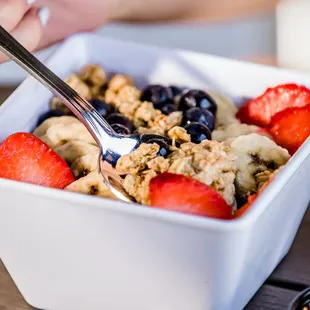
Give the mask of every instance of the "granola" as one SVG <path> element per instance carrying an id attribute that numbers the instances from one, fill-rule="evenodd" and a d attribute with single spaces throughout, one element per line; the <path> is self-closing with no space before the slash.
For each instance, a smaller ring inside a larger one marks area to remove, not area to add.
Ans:
<path id="1" fill-rule="evenodd" d="M 140 99 L 141 92 L 134 86 L 132 85 L 124 85 L 117 93 L 108 87 L 107 92 L 107 94 L 110 94 L 111 99 L 107 97 L 106 101 L 112 104 L 119 110 L 121 105 L 127 102 L 131 102 L 132 103 Z M 111 93 L 112 94 L 114 95 L 112 97 Z"/>
<path id="2" fill-rule="evenodd" d="M 86 85 L 88 85 L 92 97 L 94 97 L 99 96 L 104 94 L 105 86 L 105 85 L 107 81 L 107 77 L 105 72 L 100 66 L 92 64 L 88 65 L 86 65 L 80 72 L 78 76 Z"/>
<path id="3" fill-rule="evenodd" d="M 112 106 L 113 111 L 122 115 L 127 123 L 131 124 L 131 132 L 138 132 L 144 134 L 155 134 L 171 139 L 170 146 L 165 139 L 161 144 L 154 141 L 142 144 L 134 151 L 118 160 L 116 167 L 124 176 L 124 189 L 141 204 L 150 205 L 149 185 L 152 178 L 164 172 L 179 174 L 191 177 L 214 188 L 235 211 L 236 201 L 258 191 L 269 179 L 271 175 L 287 162 L 290 157 L 287 151 L 274 143 L 267 131 L 253 125 L 242 124 L 235 116 L 237 109 L 231 100 L 224 95 L 212 90 L 207 90 L 216 103 L 215 128 L 212 133 L 212 140 L 195 141 L 184 127 L 188 120 L 181 109 L 172 109 L 170 113 L 164 114 L 159 105 L 142 99 L 142 92 L 136 87 L 132 77 L 122 74 L 115 74 L 109 79 L 105 71 L 99 65 L 91 64 L 84 67 L 79 73 L 70 75 L 65 81 L 87 100 L 94 99 L 99 99 Z M 105 185 L 98 171 L 98 163 L 99 149 L 95 141 L 86 128 L 69 110 L 59 99 L 53 97 L 50 108 L 63 111 L 63 116 L 48 118 L 34 130 L 34 134 L 46 143 L 68 163 L 76 180 L 65 189 L 87 194 L 116 199 L 109 189 Z M 181 97 L 180 93 L 173 98 L 167 98 L 168 102 L 177 106 Z M 161 147 L 166 147 L 166 153 L 162 156 Z M 169 96 L 172 92 L 167 91 L 160 96 Z M 187 92 L 182 90 L 182 96 Z"/>
<path id="4" fill-rule="evenodd" d="M 182 144 L 179 149 L 172 152 L 166 159 L 160 156 L 156 157 L 156 153 L 158 152 L 159 146 L 155 144 L 143 144 L 135 151 L 120 158 L 116 168 L 121 171 L 128 173 L 124 184 L 125 190 L 139 202 L 145 204 L 149 204 L 148 190 L 150 178 L 149 177 L 166 171 L 181 174 L 192 177 L 206 184 L 211 186 L 221 194 L 229 205 L 233 206 L 235 203 L 235 190 L 234 183 L 236 170 L 235 157 L 229 147 L 218 142 L 205 140 L 198 145 L 190 142 Z"/>
<path id="5" fill-rule="evenodd" d="M 151 144 L 142 143 L 136 150 L 132 152 L 127 155 L 121 157 L 117 162 L 116 169 L 122 172 L 126 172 L 133 174 L 137 173 L 140 171 L 144 170 L 144 169 L 147 165 L 148 161 L 155 158 L 156 157 L 159 150 L 159 146 L 155 143 Z"/>
<path id="6" fill-rule="evenodd" d="M 81 80 L 77 74 L 72 74 L 65 79 L 65 82 L 71 87 L 82 97 L 87 100 L 91 99 L 92 95 L 91 90 L 87 84 Z M 72 114 L 71 110 L 65 106 L 61 100 L 56 97 L 54 97 L 51 102 L 51 108 L 57 110 L 61 110 L 65 112 L 67 114 Z"/>
<path id="7" fill-rule="evenodd" d="M 78 75 L 79 78 L 90 87 L 94 86 L 101 87 L 107 82 L 107 77 L 105 71 L 100 66 L 92 64 L 88 65 L 86 65 L 80 72 Z"/>
<path id="8" fill-rule="evenodd" d="M 161 113 L 153 114 L 155 116 L 154 119 L 150 119 L 145 127 L 139 127 L 138 132 L 143 133 L 152 133 L 160 135 L 166 135 L 169 130 L 176 126 L 180 126 L 182 119 L 182 112 L 178 111 L 177 111 L 169 114 L 170 115 L 165 115 Z"/>
<path id="9" fill-rule="evenodd" d="M 173 143 L 174 146 L 176 141 L 181 144 L 181 143 L 190 142 L 190 136 L 184 128 L 179 126 L 174 126 L 170 130 L 169 129 L 167 134 L 170 139 L 172 139 Z"/>
<path id="10" fill-rule="evenodd" d="M 110 79 L 109 84 L 109 89 L 113 92 L 117 93 L 121 91 L 124 87 L 129 86 L 134 86 L 134 82 L 132 78 L 130 76 L 122 74 L 116 74 Z"/>

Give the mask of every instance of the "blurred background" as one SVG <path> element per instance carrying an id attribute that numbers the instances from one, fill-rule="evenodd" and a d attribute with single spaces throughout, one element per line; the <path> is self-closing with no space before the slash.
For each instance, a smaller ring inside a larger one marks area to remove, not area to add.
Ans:
<path id="1" fill-rule="evenodd" d="M 249 0 L 246 7 L 234 6 L 229 11 L 219 8 L 221 13 L 224 17 L 220 20 L 212 15 L 213 21 L 210 21 L 210 11 L 197 11 L 197 16 L 191 16 L 183 20 L 177 20 L 168 22 L 112 23 L 106 24 L 95 32 L 102 35 L 142 43 L 171 48 L 178 48 L 217 55 L 232 58 L 297 69 L 302 69 L 310 70 L 310 44 L 308 38 L 310 27 L 310 0 L 262 0 L 253 2 Z M 6 93 L 7 87 L 11 88 L 16 86 L 26 77 L 25 73 L 11 62 L 0 65 L 0 93 Z M 37 53 L 38 58 L 43 61 L 58 47 L 55 45 Z M 204 21 L 208 15 L 209 21 Z"/>
<path id="2" fill-rule="evenodd" d="M 276 37 L 275 13 L 266 11 L 262 13 L 245 18 L 237 18 L 231 21 L 219 22 L 213 22 L 179 21 L 172 23 L 149 24 L 117 23 L 108 24 L 96 31 L 103 35 L 143 43 L 173 48 L 179 48 L 234 58 L 250 60 L 265 59 L 269 59 L 275 56 L 276 48 Z M 14 85 L 20 83 L 25 77 L 24 72 L 11 62 L 0 66 L 0 86 Z M 55 45 L 48 49 L 38 53 L 36 53 L 42 61 L 51 54 L 55 48 Z"/>

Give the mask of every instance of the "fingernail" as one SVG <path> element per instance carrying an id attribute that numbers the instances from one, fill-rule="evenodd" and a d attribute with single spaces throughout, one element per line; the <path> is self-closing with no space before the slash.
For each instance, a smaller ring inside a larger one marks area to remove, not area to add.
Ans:
<path id="1" fill-rule="evenodd" d="M 27 0 L 27 5 L 30 6 L 36 2 L 36 0 Z"/>
<path id="2" fill-rule="evenodd" d="M 50 11 L 49 8 L 45 7 L 41 7 L 43 8 L 40 8 L 38 12 L 38 16 L 40 20 L 42 25 L 45 26 L 47 23 L 50 15 Z"/>

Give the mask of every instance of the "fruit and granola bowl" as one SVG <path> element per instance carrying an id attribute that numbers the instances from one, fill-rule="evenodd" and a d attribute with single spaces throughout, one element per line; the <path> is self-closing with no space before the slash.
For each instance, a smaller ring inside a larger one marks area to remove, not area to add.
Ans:
<path id="1" fill-rule="evenodd" d="M 117 199 L 104 184 L 97 170 L 98 146 L 84 126 L 57 98 L 31 78 L 26 80 L 0 108 L 0 164 L 0 257 L 26 300 L 35 308 L 57 310 L 69 309 L 200 310 L 238 310 L 244 307 L 289 250 L 309 202 L 308 176 L 310 167 L 310 143 L 306 139 L 309 134 L 309 90 L 301 85 L 310 85 L 309 77 L 299 73 L 254 65 L 190 52 L 159 49 L 86 34 L 70 39 L 49 59 L 47 65 L 92 104 L 118 133 L 146 133 L 150 139 L 133 152 L 119 159 L 116 167 L 123 178 L 125 190 L 137 203 L 125 203 Z"/>
<path id="2" fill-rule="evenodd" d="M 212 90 L 191 89 L 183 85 L 149 85 L 141 90 L 136 87 L 133 78 L 124 74 L 108 75 L 100 65 L 88 64 L 81 71 L 67 77 L 66 82 L 93 105 L 118 134 L 147 133 L 148 138 L 133 152 L 120 158 L 117 162 L 116 169 L 123 174 L 125 191 L 142 205 L 209 217 L 224 219 L 240 218 L 277 173 L 310 135 L 310 89 L 296 84 L 285 84 L 270 88 L 260 96 L 247 101 L 238 109 L 229 97 Z M 50 105 L 50 110 L 39 117 L 37 126 L 32 134 L 26 133 L 16 133 L 6 139 L 0 146 L 0 161 L 3 165 L 0 171 L 0 177 L 112 199 L 117 199 L 104 183 L 98 171 L 97 162 L 99 149 L 95 141 L 86 128 L 58 98 L 52 98 Z"/>

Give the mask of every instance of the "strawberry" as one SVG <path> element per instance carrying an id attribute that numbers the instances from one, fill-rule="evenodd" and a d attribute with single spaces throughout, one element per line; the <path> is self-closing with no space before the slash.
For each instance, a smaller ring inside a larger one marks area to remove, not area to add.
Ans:
<path id="1" fill-rule="evenodd" d="M 287 108 L 292 107 L 301 107 L 310 104 L 310 90 L 305 87 L 294 84 L 283 84 L 285 85 L 280 85 L 273 88 L 268 88 L 263 95 L 253 99 L 249 102 L 241 107 L 237 112 L 236 117 L 242 122 L 247 124 L 251 124 L 263 127 L 268 126 L 273 116 L 277 113 Z"/>
<path id="2" fill-rule="evenodd" d="M 287 149 L 292 156 L 308 137 L 310 134 L 310 104 L 304 107 L 289 108 L 276 114 L 272 119 L 271 123 L 269 127 L 269 131 L 273 137 L 274 141 L 279 145 Z"/>
<path id="3" fill-rule="evenodd" d="M 71 171 L 66 162 L 37 137 L 28 133 L 14 133 L 3 141 L 0 146 L 0 177 L 3 178 L 55 188 L 63 189 L 64 188 L 75 180 Z"/>
<path id="4" fill-rule="evenodd" d="M 150 183 L 150 198 L 151 206 L 169 210 L 192 214 L 202 216 L 223 219 L 232 219 L 232 209 L 225 201 L 222 196 L 211 187 L 192 178 L 177 174 L 167 173 L 162 173 L 153 178 Z"/>

